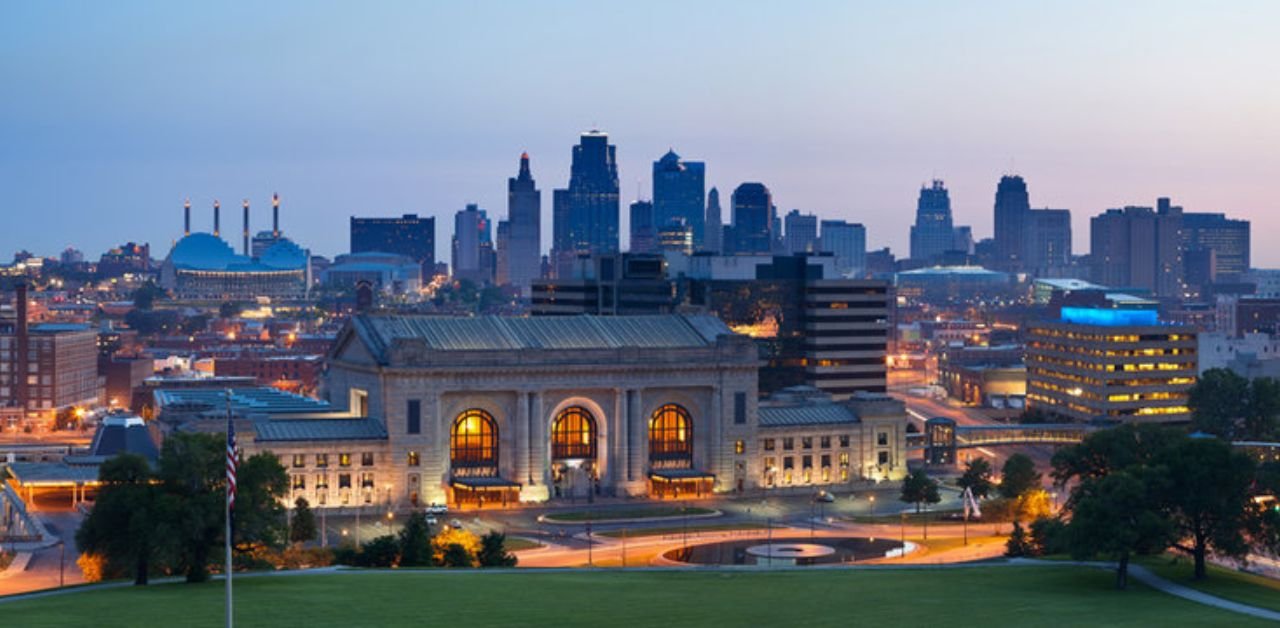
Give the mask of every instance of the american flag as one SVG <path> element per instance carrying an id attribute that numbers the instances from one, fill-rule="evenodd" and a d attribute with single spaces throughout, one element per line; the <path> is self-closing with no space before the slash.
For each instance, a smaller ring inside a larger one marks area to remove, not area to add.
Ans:
<path id="1" fill-rule="evenodd" d="M 233 512 L 235 503 L 236 486 L 237 459 L 234 423 L 229 415 L 227 422 L 226 472 L 227 478 L 227 491 L 228 513 Z"/>

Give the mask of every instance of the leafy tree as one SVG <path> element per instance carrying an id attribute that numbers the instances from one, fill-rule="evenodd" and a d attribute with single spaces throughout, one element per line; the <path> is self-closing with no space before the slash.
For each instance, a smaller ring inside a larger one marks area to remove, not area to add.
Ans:
<path id="1" fill-rule="evenodd" d="M 307 498 L 299 496 L 295 501 L 293 516 L 289 532 L 289 540 L 293 543 L 300 545 L 315 540 L 318 535 L 318 528 L 314 513 L 310 507 Z"/>
<path id="2" fill-rule="evenodd" d="M 928 476 L 924 469 L 918 469 L 904 478 L 901 491 L 900 501 L 915 504 L 917 514 L 920 512 L 922 504 L 926 503 L 935 504 L 941 501 L 937 482 Z"/>
<path id="3" fill-rule="evenodd" d="M 275 455 L 263 452 L 252 456 L 239 463 L 237 471 L 237 491 L 233 533 L 236 550 L 244 552 L 259 544 L 278 549 L 284 545 L 288 534 L 286 510 L 281 501 L 288 491 L 288 474 Z"/>
<path id="4" fill-rule="evenodd" d="M 451 545 L 460 545 L 465 551 L 467 555 L 473 558 L 480 551 L 480 541 L 477 536 L 461 528 L 450 527 L 432 537 L 432 549 L 434 563 L 448 566 L 446 555 Z"/>
<path id="5" fill-rule="evenodd" d="M 1006 461 L 1002 470 L 1002 476 L 999 491 L 1002 496 L 1008 498 L 1018 498 L 1031 489 L 1040 487 L 1041 475 L 1036 471 L 1034 461 L 1024 454 L 1018 453 L 1010 456 Z"/>
<path id="6" fill-rule="evenodd" d="M 1026 537 L 1025 531 L 1019 522 L 1015 521 L 1012 528 L 1010 536 L 1006 542 L 1006 547 L 1005 556 L 1010 557 L 1022 557 L 1031 555 L 1031 549 Z"/>
<path id="7" fill-rule="evenodd" d="M 98 470 L 102 485 L 94 506 L 76 533 L 76 544 L 83 555 L 100 557 L 105 575 L 132 574 L 136 586 L 148 584 L 150 570 L 159 561 L 162 550 L 161 541 L 157 533 L 160 527 L 160 514 L 158 510 L 158 492 L 147 460 L 134 454 L 121 454 L 105 461 Z"/>
<path id="8" fill-rule="evenodd" d="M 990 493 L 992 486 L 991 478 L 992 470 L 990 463 L 984 458 L 978 457 L 968 461 L 964 472 L 957 481 L 957 485 L 962 489 L 970 489 L 975 498 L 986 498 Z"/>
<path id="9" fill-rule="evenodd" d="M 1158 496 L 1164 489 L 1157 473 L 1139 469 L 1138 473 L 1117 471 L 1098 478 L 1086 478 L 1077 488 L 1070 522 L 1066 528 L 1066 541 L 1072 555 L 1079 559 L 1101 555 L 1117 561 L 1116 586 L 1122 590 L 1127 587 L 1128 566 L 1131 556 L 1157 553 L 1165 549 L 1173 539 L 1174 530 L 1160 506 Z"/>
<path id="10" fill-rule="evenodd" d="M 1275 436 L 1280 415 L 1280 382 L 1270 378 L 1248 379 L 1226 369 L 1210 369 L 1201 376 L 1191 391 L 1188 405 L 1192 411 L 1193 428 L 1199 431 L 1234 440 L 1266 440 Z"/>
<path id="11" fill-rule="evenodd" d="M 386 568 L 396 564 L 400 544 L 394 535 L 382 535 L 363 545 L 359 555 L 358 561 L 361 566 Z"/>
<path id="12" fill-rule="evenodd" d="M 157 298 L 163 298 L 165 294 L 164 290 L 160 288 L 152 281 L 148 281 L 133 292 L 132 301 L 135 308 L 139 310 L 146 311 L 152 310 L 154 303 Z"/>
<path id="13" fill-rule="evenodd" d="M 1169 485 L 1162 496 L 1179 538 L 1189 540 L 1191 544 L 1179 543 L 1178 547 L 1194 556 L 1196 580 L 1206 577 L 1205 557 L 1210 549 L 1220 555 L 1241 558 L 1247 555 L 1250 547 L 1242 532 L 1248 527 L 1255 512 L 1250 497 L 1250 490 L 1256 476 L 1256 464 L 1247 454 L 1233 449 L 1229 443 L 1212 438 L 1188 438 L 1167 450 L 1162 457 Z"/>
<path id="14" fill-rule="evenodd" d="M 209 578 L 208 568 L 213 549 L 222 541 L 225 503 L 225 440 L 220 434 L 190 433 L 174 433 L 166 439 L 160 456 L 159 477 L 163 484 L 164 496 L 161 507 L 176 549 L 176 568 L 186 574 L 187 582 L 202 582 Z M 250 489 L 244 483 L 237 486 L 239 493 Z M 238 504 L 236 511 L 241 514 L 245 508 Z"/>
<path id="15" fill-rule="evenodd" d="M 1063 553 L 1068 551 L 1066 536 L 1066 524 L 1062 519 L 1055 517 L 1039 517 L 1034 520 L 1028 528 L 1030 542 L 1034 555 L 1050 555 Z"/>
<path id="16" fill-rule="evenodd" d="M 1277 429 L 1280 415 L 1280 381 L 1272 378 L 1259 378 L 1251 381 L 1248 410 L 1244 418 L 1240 438 L 1248 440 L 1275 440 L 1280 434 Z"/>
<path id="17" fill-rule="evenodd" d="M 464 546 L 458 543 L 451 543 L 446 546 L 441 561 L 443 567 L 470 567 L 474 566 L 474 557 L 470 551 Z"/>
<path id="18" fill-rule="evenodd" d="M 505 550 L 505 534 L 492 530 L 480 539 L 481 548 L 476 557 L 480 567 L 512 567 L 516 565 L 518 559 L 512 554 Z"/>
<path id="19" fill-rule="evenodd" d="M 1079 444 L 1059 449 L 1052 458 L 1054 482 L 1061 486 L 1075 480 L 1100 477 L 1112 471 L 1125 469 L 1131 466 L 1150 463 L 1157 455 L 1178 440 L 1185 438 L 1185 434 L 1176 429 L 1154 424 L 1128 424 L 1091 433 Z"/>
<path id="20" fill-rule="evenodd" d="M 415 512 L 409 517 L 399 535 L 400 566 L 428 566 L 432 564 L 431 541 L 431 535 L 425 515 L 420 512 Z"/>

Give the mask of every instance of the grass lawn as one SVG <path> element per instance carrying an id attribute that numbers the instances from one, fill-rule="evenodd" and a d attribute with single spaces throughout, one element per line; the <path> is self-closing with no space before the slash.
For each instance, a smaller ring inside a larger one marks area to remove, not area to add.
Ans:
<path id="1" fill-rule="evenodd" d="M 688 533 L 742 530 L 762 530 L 767 528 L 766 524 L 750 523 L 719 523 L 717 524 L 692 524 L 687 527 Z M 683 525 L 672 526 L 653 527 L 625 530 L 627 538 L 681 534 L 687 530 Z M 599 536 L 614 538 L 621 538 L 624 534 L 623 530 L 610 530 L 610 531 L 598 533 Z M 774 529 L 779 529 L 776 525 Z"/>
<path id="2" fill-rule="evenodd" d="M 553 521 L 566 522 L 584 522 L 592 520 L 647 519 L 669 517 L 677 517 L 685 515 L 701 515 L 714 514 L 715 510 L 698 507 L 682 508 L 678 506 L 653 506 L 618 509 L 614 509 L 595 511 L 574 511 L 557 513 L 546 515 L 546 519 Z"/>
<path id="3" fill-rule="evenodd" d="M 531 539 L 509 536 L 505 539 L 504 548 L 509 552 L 513 552 L 538 548 L 543 547 L 543 544 Z"/>
<path id="4" fill-rule="evenodd" d="M 501 573 L 431 570 L 394 573 L 374 572 L 333 575 L 242 578 L 236 585 L 237 626 L 415 626 L 445 624 L 450 626 L 535 625 L 580 626 L 727 626 L 770 625 L 831 626 L 867 625 L 908 626 L 937 624 L 1004 626 L 1263 626 L 1264 622 L 1175 598 L 1135 584 L 1127 592 L 1113 589 L 1111 572 L 1085 568 L 1034 566 L 940 570 L 821 570 L 794 572 L 635 572 Z M 193 586 L 180 584 L 86 592 L 0 605 L 0 614 L 22 627 L 67 626 L 222 626 L 223 584 L 212 582 Z"/>
<path id="5" fill-rule="evenodd" d="M 1158 575 L 1178 584 L 1233 601 L 1278 611 L 1280 611 L 1280 581 L 1257 575 L 1243 573 L 1209 564 L 1207 578 L 1202 581 L 1194 580 L 1194 560 L 1186 556 L 1163 555 L 1158 557 L 1143 558 L 1139 561 Z"/>

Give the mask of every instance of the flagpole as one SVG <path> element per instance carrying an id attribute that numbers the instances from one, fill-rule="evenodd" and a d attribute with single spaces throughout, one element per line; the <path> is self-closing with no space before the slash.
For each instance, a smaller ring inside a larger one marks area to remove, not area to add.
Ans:
<path id="1" fill-rule="evenodd" d="M 225 489 L 224 509 L 225 535 L 225 624 L 227 628 L 232 628 L 233 624 L 232 562 L 231 537 L 232 533 L 231 518 L 231 498 L 233 489 L 230 481 L 227 481 Z M 231 391 L 229 388 L 226 392 L 227 418 L 227 435 L 228 447 L 231 446 L 233 432 L 231 402 Z"/>

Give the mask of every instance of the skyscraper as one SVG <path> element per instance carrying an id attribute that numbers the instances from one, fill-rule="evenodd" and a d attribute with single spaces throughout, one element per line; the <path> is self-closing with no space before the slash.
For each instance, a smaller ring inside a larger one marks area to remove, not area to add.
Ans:
<path id="1" fill-rule="evenodd" d="M 474 204 L 467 204 L 464 210 L 455 213 L 455 228 L 452 244 L 452 273 L 455 278 L 469 280 L 479 283 L 493 282 L 496 262 L 493 247 L 490 224 L 485 210 L 480 209 Z"/>
<path id="2" fill-rule="evenodd" d="M 718 190 L 713 186 L 707 195 L 706 215 L 704 241 L 704 249 L 714 254 L 720 254 L 724 252 L 723 225 Z"/>
<path id="3" fill-rule="evenodd" d="M 942 180 L 934 179 L 930 187 L 922 187 L 918 201 L 916 220 L 910 231 L 910 259 L 928 262 L 954 248 L 956 236 L 953 224 L 949 195 Z"/>
<path id="4" fill-rule="evenodd" d="M 351 216 L 350 221 L 350 253 L 375 252 L 394 253 L 406 256 L 418 261 L 422 268 L 423 276 L 428 278 L 434 274 L 435 256 L 435 222 L 433 217 L 420 218 L 417 214 L 406 214 L 397 218 L 362 218 Z M 278 234 L 278 223 L 274 229 Z M 278 202 L 273 197 L 273 204 Z"/>
<path id="5" fill-rule="evenodd" d="M 704 248 L 705 232 L 705 166 L 703 162 L 682 161 L 672 149 L 653 164 L 653 201 L 655 226 L 660 229 L 677 220 L 681 220 L 693 230 L 695 249 Z"/>
<path id="6" fill-rule="evenodd" d="M 1025 180 L 1019 175 L 1007 175 L 1000 178 L 995 196 L 994 213 L 994 241 L 997 266 L 1004 270 L 1020 270 L 1025 266 L 1027 254 L 1025 247 L 1030 208 L 1029 197 Z"/>
<path id="7" fill-rule="evenodd" d="M 776 212 L 769 189 L 762 183 L 749 182 L 739 185 L 734 191 L 731 199 L 732 211 L 732 242 L 726 246 L 726 252 L 741 254 L 769 254 L 772 250 L 775 237 L 774 230 Z"/>
<path id="8" fill-rule="evenodd" d="M 657 229 L 654 218 L 655 212 L 653 202 L 638 200 L 629 205 L 629 253 L 650 253 L 656 249 L 657 239 Z"/>
<path id="9" fill-rule="evenodd" d="M 810 253 L 817 252 L 818 228 L 818 221 L 816 216 L 812 214 L 802 214 L 798 209 L 794 209 L 785 216 L 784 225 L 784 233 L 785 249 L 788 254 Z"/>
<path id="10" fill-rule="evenodd" d="M 833 254 L 837 271 L 843 276 L 859 277 L 866 271 L 866 228 L 860 223 L 849 223 L 843 220 L 822 220 L 818 250 Z"/>
<path id="11" fill-rule="evenodd" d="M 1229 219 L 1224 214 L 1216 213 L 1184 213 L 1183 218 L 1181 240 L 1184 251 L 1212 251 L 1216 278 L 1220 280 L 1238 280 L 1241 275 L 1249 270 L 1251 262 L 1250 221 Z"/>
<path id="12" fill-rule="evenodd" d="M 579 144 L 573 148 L 569 187 L 553 191 L 553 252 L 557 274 L 569 275 L 572 271 L 573 261 L 577 255 L 615 253 L 619 251 L 619 185 L 616 161 L 616 147 L 608 144 L 608 135 L 595 129 L 581 135 Z"/>
<path id="13" fill-rule="evenodd" d="M 523 296 L 529 296 L 532 280 L 540 277 L 541 239 L 541 195 L 531 174 L 528 153 L 521 153 L 518 176 L 508 179 L 508 213 L 506 238 L 499 238 L 499 248 L 505 261 L 506 274 L 498 279 L 519 288 Z"/>
<path id="14" fill-rule="evenodd" d="M 1182 208 L 1169 205 L 1168 199 L 1158 199 L 1158 208 L 1129 206 L 1122 209 L 1111 209 L 1091 219 L 1090 250 L 1094 282 L 1111 287 L 1139 288 L 1148 290 L 1158 296 L 1176 297 L 1181 293 L 1183 274 L 1180 235 L 1182 223 Z"/>
<path id="15" fill-rule="evenodd" d="M 1022 248 L 1022 262 L 1018 270 L 1024 270 L 1038 277 L 1061 277 L 1071 263 L 1072 251 L 1072 234 L 1069 209 L 1038 209 L 1028 211 Z"/>

